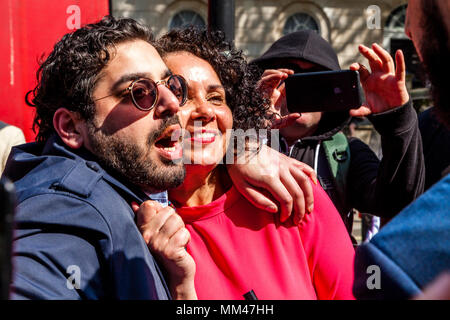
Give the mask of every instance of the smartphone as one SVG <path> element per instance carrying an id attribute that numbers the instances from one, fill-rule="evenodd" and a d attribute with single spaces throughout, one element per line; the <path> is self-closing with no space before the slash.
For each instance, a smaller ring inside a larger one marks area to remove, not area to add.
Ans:
<path id="1" fill-rule="evenodd" d="M 359 72 L 351 70 L 343 70 L 339 71 L 326 71 L 307 73 L 302 73 L 290 75 L 285 81 L 286 99 L 288 111 L 292 113 L 297 112 L 333 112 L 346 111 L 359 108 L 363 103 L 363 95 L 360 83 Z"/>
<path id="2" fill-rule="evenodd" d="M 11 280 L 11 261 L 12 245 L 13 223 L 14 216 L 16 205 L 16 198 L 14 184 L 6 178 L 1 178 L 0 183 L 0 214 L 1 218 L 0 225 L 0 300 L 6 300 L 9 296 L 9 288 Z"/>

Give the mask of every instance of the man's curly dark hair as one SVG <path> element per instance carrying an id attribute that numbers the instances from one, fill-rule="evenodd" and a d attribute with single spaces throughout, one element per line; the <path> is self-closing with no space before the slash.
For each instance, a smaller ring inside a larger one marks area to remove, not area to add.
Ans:
<path id="1" fill-rule="evenodd" d="M 257 129 L 266 128 L 270 117 L 268 112 L 269 104 L 267 99 L 264 99 L 259 90 L 256 90 L 256 84 L 259 79 L 256 67 L 249 66 L 241 50 L 237 50 L 231 43 L 226 41 L 223 32 L 210 32 L 206 30 L 195 27 L 187 27 L 189 28 L 171 30 L 156 41 L 155 46 L 163 58 L 168 53 L 184 51 L 188 52 L 207 61 L 213 67 L 225 89 L 226 95 L 226 101 L 233 113 L 234 128 L 246 130 L 253 128 Z"/>
<path id="2" fill-rule="evenodd" d="M 111 16 L 105 16 L 102 20 L 96 23 L 87 25 L 71 33 L 64 35 L 60 41 L 55 44 L 53 50 L 47 58 L 40 66 L 37 72 L 37 86 L 27 94 L 26 99 L 27 104 L 36 108 L 36 113 L 33 126 L 34 132 L 38 127 L 37 142 L 44 142 L 54 132 L 53 121 L 54 114 L 57 109 L 63 107 L 76 112 L 87 121 L 91 120 L 95 113 L 94 103 L 92 99 L 92 93 L 99 78 L 100 72 L 111 59 L 115 45 L 126 41 L 143 40 L 153 44 L 153 35 L 149 29 L 132 19 L 125 18 L 117 19 Z"/>

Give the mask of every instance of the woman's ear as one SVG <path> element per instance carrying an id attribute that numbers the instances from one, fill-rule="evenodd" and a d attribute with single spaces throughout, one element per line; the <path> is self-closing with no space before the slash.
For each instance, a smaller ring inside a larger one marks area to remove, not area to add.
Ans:
<path id="1" fill-rule="evenodd" d="M 82 147 L 85 142 L 83 136 L 82 131 L 85 126 L 85 120 L 82 119 L 78 113 L 70 111 L 65 108 L 60 108 L 55 111 L 53 119 L 53 125 L 56 131 L 64 143 L 68 146 L 73 149 L 77 149 Z"/>

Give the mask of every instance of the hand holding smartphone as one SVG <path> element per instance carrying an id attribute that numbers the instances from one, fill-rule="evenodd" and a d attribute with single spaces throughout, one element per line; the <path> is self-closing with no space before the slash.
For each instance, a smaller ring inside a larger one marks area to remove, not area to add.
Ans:
<path id="1" fill-rule="evenodd" d="M 287 108 L 290 113 L 313 112 L 333 112 L 346 111 L 359 108 L 363 103 L 363 93 L 360 84 L 359 72 L 350 70 L 342 70 L 340 71 L 327 71 L 295 74 L 291 75 L 284 81 L 285 85 Z"/>

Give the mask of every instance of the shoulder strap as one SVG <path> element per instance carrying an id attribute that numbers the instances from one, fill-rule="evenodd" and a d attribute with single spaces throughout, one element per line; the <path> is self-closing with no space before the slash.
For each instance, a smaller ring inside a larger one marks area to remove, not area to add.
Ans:
<path id="1" fill-rule="evenodd" d="M 346 187 L 347 176 L 348 172 L 350 163 L 350 151 L 348 141 L 346 136 L 341 132 L 337 132 L 330 140 L 322 141 L 323 148 L 332 174 L 335 180 L 336 184 L 337 190 L 342 199 L 346 199 L 344 198 Z"/>

